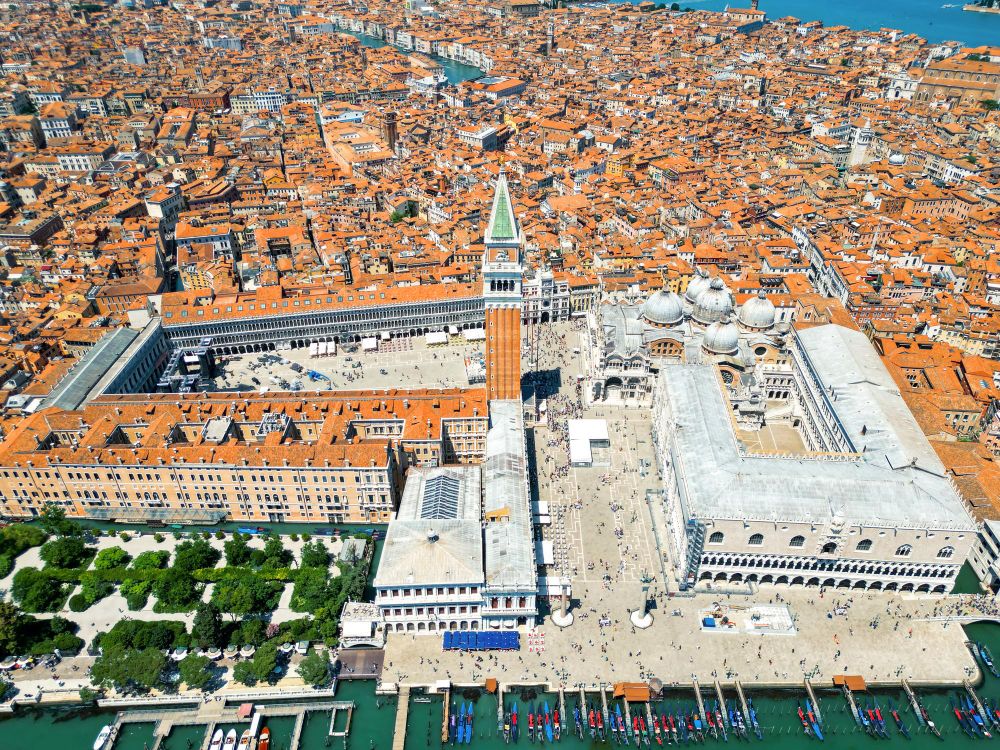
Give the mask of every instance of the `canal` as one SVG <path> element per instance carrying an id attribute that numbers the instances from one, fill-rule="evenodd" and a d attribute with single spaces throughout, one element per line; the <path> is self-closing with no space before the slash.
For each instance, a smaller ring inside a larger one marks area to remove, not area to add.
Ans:
<path id="1" fill-rule="evenodd" d="M 457 62 L 435 55 L 427 55 L 441 65 L 444 73 L 450 83 L 455 84 L 483 76 L 483 71 L 477 67 Z M 364 47 L 377 48 L 387 46 L 387 42 L 379 38 L 365 34 L 341 29 L 342 32 L 353 36 L 359 40 Z M 406 55 L 414 52 L 397 46 L 400 51 Z"/>

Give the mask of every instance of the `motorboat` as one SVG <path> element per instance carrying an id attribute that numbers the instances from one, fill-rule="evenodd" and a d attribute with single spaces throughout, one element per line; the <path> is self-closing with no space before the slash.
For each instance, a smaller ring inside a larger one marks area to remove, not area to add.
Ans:
<path id="1" fill-rule="evenodd" d="M 268 727 L 265 727 L 261 730 L 257 745 L 257 750 L 269 750 L 270 736 L 270 731 Z"/>
<path id="2" fill-rule="evenodd" d="M 210 750 L 221 750 L 224 738 L 224 733 L 222 729 L 217 729 L 214 733 L 210 745 Z"/>
<path id="3" fill-rule="evenodd" d="M 104 725 L 101 729 L 93 745 L 93 750 L 103 750 L 112 732 L 112 727 L 109 725 Z"/>
<path id="4" fill-rule="evenodd" d="M 237 743 L 237 733 L 235 729 L 230 729 L 227 733 L 223 745 L 223 750 L 234 750 Z"/>

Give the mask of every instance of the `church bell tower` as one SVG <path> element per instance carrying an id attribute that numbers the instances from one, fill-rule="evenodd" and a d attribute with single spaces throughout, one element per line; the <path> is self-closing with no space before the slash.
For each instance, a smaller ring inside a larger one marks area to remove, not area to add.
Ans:
<path id="1" fill-rule="evenodd" d="M 516 219 L 505 173 L 501 170 L 498 178 L 489 219 L 484 238 L 483 276 L 485 311 L 485 350 L 487 396 L 489 400 L 502 399 L 521 400 L 520 372 L 522 291 L 521 287 L 522 275 L 521 254 L 522 236 Z"/>

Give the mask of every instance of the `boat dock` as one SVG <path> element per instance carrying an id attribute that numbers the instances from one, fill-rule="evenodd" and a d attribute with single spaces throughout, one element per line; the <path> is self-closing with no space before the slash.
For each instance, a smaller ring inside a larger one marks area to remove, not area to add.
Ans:
<path id="1" fill-rule="evenodd" d="M 441 733 L 442 742 L 448 742 L 449 738 L 450 701 L 450 686 L 443 692 L 443 717 Z"/>
<path id="2" fill-rule="evenodd" d="M 821 726 L 823 722 L 819 702 L 815 694 L 810 681 L 807 677 L 804 681 L 804 686 L 811 704 L 817 723 Z"/>
<path id="3" fill-rule="evenodd" d="M 717 679 L 714 685 L 718 702 L 722 717 L 723 726 L 731 726 L 729 716 L 723 691 L 721 685 Z"/>
<path id="4" fill-rule="evenodd" d="M 652 712 L 651 708 L 651 704 L 648 700 L 645 704 L 646 720 L 649 733 L 652 735 L 654 734 L 654 721 Z"/>
<path id="5" fill-rule="evenodd" d="M 964 680 L 963 684 L 973 703 L 977 711 L 981 717 L 989 717 L 990 715 L 986 711 L 972 685 L 968 680 Z"/>
<path id="6" fill-rule="evenodd" d="M 625 723 L 626 733 L 632 732 L 633 728 L 632 724 L 631 711 L 629 702 L 623 696 L 622 703 L 624 704 L 625 716 Z"/>
<path id="7" fill-rule="evenodd" d="M 581 686 L 579 690 L 579 707 L 581 714 L 581 720 L 586 723 L 586 718 L 588 714 L 587 704 L 585 692 L 583 687 Z"/>
<path id="8" fill-rule="evenodd" d="M 863 725 L 858 713 L 858 707 L 852 691 L 845 683 L 843 686 L 843 691 L 850 708 L 851 714 L 855 722 L 859 726 Z"/>
<path id="9" fill-rule="evenodd" d="M 706 716 L 706 713 L 702 695 L 701 693 L 700 686 L 697 680 L 693 680 L 693 687 L 700 716 Z"/>
<path id="10" fill-rule="evenodd" d="M 925 725 L 925 720 L 921 711 L 919 702 L 914 692 L 910 686 L 907 680 L 903 679 L 901 685 L 906 695 L 912 709 L 918 721 L 921 725 Z"/>
<path id="11" fill-rule="evenodd" d="M 564 727 L 567 725 L 567 716 L 565 702 L 565 695 L 563 687 L 560 685 L 558 696 L 560 719 L 561 726 Z"/>
<path id="12" fill-rule="evenodd" d="M 116 714 L 107 748 L 112 750 L 123 725 L 138 723 L 150 723 L 154 725 L 154 740 L 150 750 L 159 750 L 164 739 L 169 736 L 175 727 L 188 726 L 205 726 L 205 735 L 201 746 L 202 750 L 207 750 L 217 726 L 221 724 L 250 724 L 252 716 L 240 716 L 238 706 L 227 706 L 223 703 L 210 702 L 193 708 L 184 709 L 120 711 Z M 282 717 L 296 717 L 290 750 L 297 750 L 307 713 L 319 711 L 331 711 L 330 735 L 346 737 L 349 731 L 355 705 L 353 701 L 330 701 L 293 703 L 281 705 L 255 705 L 255 712 L 265 718 Z M 347 727 L 341 732 L 334 732 L 334 718 L 337 711 L 348 711 Z"/>
<path id="13" fill-rule="evenodd" d="M 410 690 L 409 686 L 405 685 L 400 687 L 399 692 L 393 738 L 392 750 L 404 750 L 405 743 L 409 704 Z M 295 750 L 294 745 L 291 750 Z"/>
<path id="14" fill-rule="evenodd" d="M 354 704 L 350 703 L 346 709 L 336 706 L 331 710 L 331 714 L 328 735 L 335 737 L 344 737 L 348 736 L 353 716 Z M 347 710 L 347 718 L 345 728 L 341 731 L 335 730 L 335 724 L 337 712 L 341 710 Z"/>
<path id="15" fill-rule="evenodd" d="M 504 725 L 504 716 L 505 710 L 502 684 L 498 682 L 497 685 L 497 725 L 498 733 L 502 733 Z"/>
<path id="16" fill-rule="evenodd" d="M 604 723 L 606 727 L 609 727 L 609 715 L 607 699 L 605 689 L 603 683 L 600 685 L 601 709 Z"/>
<path id="17" fill-rule="evenodd" d="M 741 683 L 736 680 L 735 686 L 742 713 L 748 725 L 750 724 L 750 714 L 747 702 Z"/>

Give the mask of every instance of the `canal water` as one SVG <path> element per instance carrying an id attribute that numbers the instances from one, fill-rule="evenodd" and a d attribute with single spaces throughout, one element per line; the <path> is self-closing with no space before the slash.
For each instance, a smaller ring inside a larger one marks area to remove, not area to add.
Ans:
<path id="1" fill-rule="evenodd" d="M 476 79 L 483 75 L 483 71 L 477 67 L 461 63 L 434 55 L 428 55 L 442 66 L 445 75 L 450 83 L 455 84 L 468 80 Z M 379 38 L 364 34 L 341 29 L 342 32 L 353 36 L 359 40 L 363 46 L 371 48 L 379 48 L 387 46 L 387 42 Z M 408 54 L 414 51 L 396 47 L 404 54 Z"/>
<path id="2" fill-rule="evenodd" d="M 824 744 L 845 750 L 856 750 L 887 742 L 919 750 L 931 750 L 945 743 L 969 745 L 986 740 L 969 738 L 962 732 L 950 708 L 960 690 L 916 689 L 942 734 L 940 741 L 918 723 L 901 689 L 856 694 L 862 707 L 878 703 L 887 721 L 890 739 L 874 740 L 860 729 L 849 712 L 843 695 L 832 689 L 818 689 L 826 739 Z M 397 699 L 376 695 L 371 681 L 341 681 L 336 698 L 356 702 L 348 740 L 329 737 L 329 713 L 310 713 L 302 733 L 301 750 L 387 750 L 391 749 Z M 11 750 L 88 750 L 103 725 L 112 722 L 114 713 L 73 709 L 24 710 L 0 720 L 0 748 Z M 802 750 L 818 741 L 803 734 L 797 715 L 798 706 L 806 701 L 804 691 L 754 690 L 752 685 L 744 685 L 747 696 L 752 700 L 765 736 L 764 744 L 752 739 L 748 743 L 784 750 Z M 413 694 L 410 700 L 405 750 L 439 749 L 450 745 L 441 739 L 442 697 Z M 453 692 L 452 706 L 472 706 L 474 733 L 472 745 L 489 750 L 497 750 L 506 744 L 497 725 L 497 697 L 482 691 Z M 546 701 L 555 710 L 559 697 L 526 689 L 504 693 L 507 710 L 517 701 L 522 729 L 518 745 L 529 745 L 525 730 L 528 706 L 540 709 Z M 127 725 L 113 750 L 143 750 L 153 742 L 153 724 Z M 666 691 L 663 700 L 654 703 L 656 713 L 691 713 L 696 702 L 691 688 Z M 588 732 L 581 742 L 572 731 L 572 712 L 579 694 L 566 693 L 567 730 L 559 744 L 568 748 L 592 748 L 612 745 L 591 739 Z M 196 727 L 176 728 L 163 745 L 166 750 L 199 749 L 204 733 Z M 982 623 L 965 627 L 970 640 L 986 643 L 996 655 L 1000 655 L 1000 624 Z M 289 750 L 293 719 L 283 717 L 266 722 L 272 730 L 272 750 Z M 988 675 L 976 691 L 987 705 L 1000 705 L 1000 680 Z M 912 735 L 908 741 L 899 734 L 887 712 L 895 704 Z M 705 701 L 716 699 L 710 682 L 701 687 Z M 586 700 L 598 706 L 600 698 L 589 693 Z M 737 699 L 734 690 L 725 693 L 726 701 Z M 341 729 L 347 717 L 341 717 L 334 729 Z M 723 744 L 710 738 L 704 744 Z"/>

